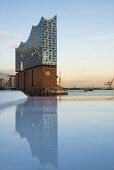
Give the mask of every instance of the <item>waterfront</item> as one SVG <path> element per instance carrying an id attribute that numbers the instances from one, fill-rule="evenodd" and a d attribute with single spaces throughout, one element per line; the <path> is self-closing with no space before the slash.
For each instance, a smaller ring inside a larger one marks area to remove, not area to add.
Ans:
<path id="1" fill-rule="evenodd" d="M 85 92 L 84 90 L 69 90 L 68 93 L 69 96 L 114 96 L 114 90 L 97 90 L 89 91 Z"/>
<path id="2" fill-rule="evenodd" d="M 70 170 L 68 169 L 77 170 L 114 170 L 114 160 L 113 162 L 114 153 L 114 100 L 109 97 L 110 100 L 103 100 L 103 98 L 100 100 L 86 100 L 88 97 L 84 100 L 76 100 L 75 101 L 76 97 L 68 96 L 60 97 L 36 97 L 30 98 L 22 104 L 16 104 L 6 107 L 0 107 L 0 170 L 33 170 L 37 169 L 44 170 Z"/>

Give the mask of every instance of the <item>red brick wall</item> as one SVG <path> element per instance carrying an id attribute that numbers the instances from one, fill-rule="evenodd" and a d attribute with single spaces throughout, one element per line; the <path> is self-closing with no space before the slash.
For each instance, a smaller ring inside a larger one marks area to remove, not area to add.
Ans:
<path id="1" fill-rule="evenodd" d="M 16 89 L 24 89 L 24 72 L 18 72 L 20 73 L 16 73 Z"/>
<path id="2" fill-rule="evenodd" d="M 33 71 L 33 76 L 34 74 L 33 81 L 34 88 L 39 88 L 37 89 L 46 88 L 56 88 L 57 86 L 57 77 L 56 68 L 44 67 L 40 67 L 42 68 L 35 68 Z M 50 71 L 50 75 L 45 75 L 46 70 L 47 71 Z"/>
<path id="3" fill-rule="evenodd" d="M 16 73 L 16 89 L 18 89 L 18 73 Z"/>
<path id="4" fill-rule="evenodd" d="M 19 89 L 24 89 L 24 72 L 20 72 L 19 75 Z"/>
<path id="5" fill-rule="evenodd" d="M 26 70 L 25 73 L 25 89 L 32 89 L 32 70 Z"/>
<path id="6" fill-rule="evenodd" d="M 43 78 L 42 73 L 42 68 L 35 68 L 33 71 L 33 76 L 34 74 L 33 79 L 33 85 L 34 89 L 39 89 L 43 88 L 43 81 L 42 76 Z"/>
<path id="7" fill-rule="evenodd" d="M 44 66 L 46 67 L 39 67 L 32 69 L 27 70 L 23 72 L 20 72 L 16 74 L 16 88 L 18 89 L 18 81 L 19 81 L 19 85 L 19 89 L 39 89 L 43 88 L 56 89 L 57 87 L 57 72 L 56 68 L 48 67 Z M 47 71 L 50 71 L 50 75 L 45 75 L 46 70 Z M 18 80 L 18 76 L 17 74 L 19 74 L 19 79 L 20 80 Z M 32 71 L 33 69 L 33 73 L 32 75 Z M 32 77 L 33 74 L 33 79 Z"/>

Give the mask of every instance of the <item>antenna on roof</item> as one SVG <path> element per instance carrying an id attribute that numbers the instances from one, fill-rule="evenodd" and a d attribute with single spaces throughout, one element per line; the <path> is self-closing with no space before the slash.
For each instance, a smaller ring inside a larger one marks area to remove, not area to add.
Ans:
<path id="1" fill-rule="evenodd" d="M 61 88 L 61 72 L 59 72 L 59 85 Z"/>

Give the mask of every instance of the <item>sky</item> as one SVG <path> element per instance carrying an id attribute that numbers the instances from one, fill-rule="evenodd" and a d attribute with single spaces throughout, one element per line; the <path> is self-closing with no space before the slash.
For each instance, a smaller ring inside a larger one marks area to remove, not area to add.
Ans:
<path id="1" fill-rule="evenodd" d="M 22 40 L 24 42 L 28 39 L 32 26 L 38 24 L 42 16 L 50 20 L 57 13 L 57 63 L 58 75 L 61 71 L 62 82 L 65 87 L 79 87 L 92 86 L 96 87 L 100 86 L 104 87 L 104 82 L 105 82 L 113 78 L 114 74 L 114 9 L 114 0 L 54 0 L 56 1 L 48 0 L 9 0 L 0 0 L 0 71 L 8 72 L 13 72 L 15 69 L 15 47 L 19 47 L 18 46 Z"/>

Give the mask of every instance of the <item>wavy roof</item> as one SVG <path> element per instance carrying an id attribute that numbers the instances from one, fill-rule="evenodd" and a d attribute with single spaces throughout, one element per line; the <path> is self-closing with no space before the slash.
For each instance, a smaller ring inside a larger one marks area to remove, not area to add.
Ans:
<path id="1" fill-rule="evenodd" d="M 32 41 L 33 41 L 33 43 L 34 45 L 34 40 L 33 40 L 32 39 L 32 33 L 34 28 L 38 28 L 40 24 L 43 20 L 47 21 L 51 21 L 55 19 L 56 19 L 57 15 L 56 14 L 53 18 L 49 19 L 47 19 L 42 16 L 38 25 L 33 25 L 30 33 L 29 37 L 26 42 L 21 42 L 19 46 L 18 45 L 18 49 L 20 47 L 25 47 L 29 45 L 30 45 L 29 42 L 30 40 L 32 45 Z"/>

